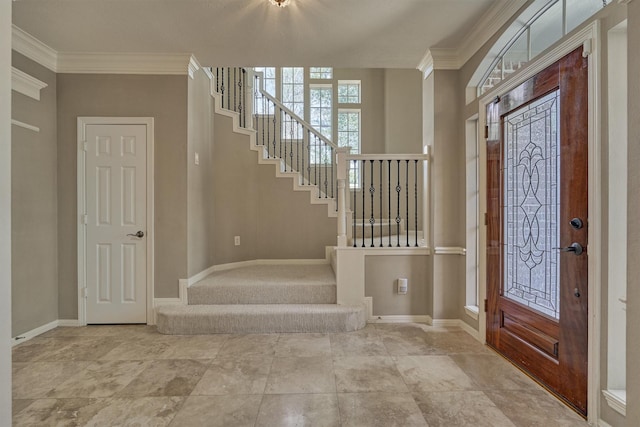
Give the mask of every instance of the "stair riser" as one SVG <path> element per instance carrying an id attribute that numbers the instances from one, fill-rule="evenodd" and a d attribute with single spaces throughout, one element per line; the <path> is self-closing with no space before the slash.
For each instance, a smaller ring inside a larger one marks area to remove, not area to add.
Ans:
<path id="1" fill-rule="evenodd" d="M 230 286 L 220 286 L 205 288 L 193 287 L 189 289 L 188 300 L 189 305 L 220 304 L 336 304 L 336 285 L 292 286 L 271 286 L 265 285 L 248 287 Z"/>
<path id="2" fill-rule="evenodd" d="M 186 314 L 178 315 L 166 315 L 159 312 L 157 320 L 157 328 L 160 333 L 167 334 L 193 335 L 198 334 L 249 333 L 329 333 L 350 332 L 363 328 L 366 324 L 364 311 L 350 313 L 322 314 L 318 313 L 246 314 L 204 314 L 190 315 Z"/>

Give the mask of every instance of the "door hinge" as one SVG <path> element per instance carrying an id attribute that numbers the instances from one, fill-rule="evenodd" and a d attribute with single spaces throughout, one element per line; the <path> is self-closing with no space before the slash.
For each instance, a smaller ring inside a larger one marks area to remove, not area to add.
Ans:
<path id="1" fill-rule="evenodd" d="M 89 151 L 88 150 L 88 145 L 87 141 L 83 141 L 81 144 L 81 149 L 85 152 Z"/>
<path id="2" fill-rule="evenodd" d="M 484 224 L 485 226 L 488 225 L 488 214 L 486 211 L 484 214 Z"/>
<path id="3" fill-rule="evenodd" d="M 81 214 L 80 216 L 80 220 L 81 224 L 86 225 L 88 224 L 88 215 L 86 214 Z"/>
<path id="4" fill-rule="evenodd" d="M 488 299 L 485 299 L 484 302 L 484 312 L 487 312 L 488 310 Z"/>
<path id="5" fill-rule="evenodd" d="M 489 129 L 488 125 L 485 125 L 485 134 L 484 138 L 487 139 L 488 139 L 489 135 Z"/>
<path id="6" fill-rule="evenodd" d="M 88 291 L 86 287 L 82 287 L 84 288 L 81 288 L 81 297 L 86 299 L 88 296 Z"/>

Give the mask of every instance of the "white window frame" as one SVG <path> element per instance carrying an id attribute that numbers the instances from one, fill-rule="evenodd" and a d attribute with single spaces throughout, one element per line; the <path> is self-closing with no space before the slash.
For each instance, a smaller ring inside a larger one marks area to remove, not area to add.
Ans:
<path id="1" fill-rule="evenodd" d="M 333 80 L 333 67 L 310 67 L 309 70 L 310 80 Z"/>
<path id="2" fill-rule="evenodd" d="M 362 132 L 362 113 L 361 109 L 349 108 L 339 108 L 337 116 L 338 118 L 337 143 L 339 147 L 347 147 L 351 148 L 350 154 L 355 154 L 353 155 L 361 154 Z M 340 122 L 339 118 L 340 114 L 349 114 L 352 113 L 358 113 L 358 128 L 357 132 L 358 138 L 358 144 L 356 149 L 348 145 L 342 145 L 340 139 L 340 134 L 346 132 L 347 134 L 356 133 L 349 130 L 340 130 L 339 124 Z M 357 190 L 362 188 L 362 183 L 360 169 L 360 163 L 356 161 L 355 174 L 355 182 L 351 182 L 351 177 L 349 177 L 349 187 L 353 190 Z M 350 163 L 349 172 L 351 172 L 352 168 Z"/>
<path id="3" fill-rule="evenodd" d="M 338 89 L 337 104 L 361 104 L 361 93 L 362 95 L 361 86 L 361 80 L 338 80 Z M 340 89 L 342 85 L 347 87 L 352 86 L 357 86 L 358 90 L 357 101 L 353 101 L 349 100 L 349 95 L 347 95 L 348 101 L 344 102 L 340 102 Z"/>

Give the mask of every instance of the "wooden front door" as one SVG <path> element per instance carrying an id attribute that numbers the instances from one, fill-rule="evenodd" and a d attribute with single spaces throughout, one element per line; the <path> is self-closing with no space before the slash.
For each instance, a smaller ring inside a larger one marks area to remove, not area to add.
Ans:
<path id="1" fill-rule="evenodd" d="M 487 106 L 487 300 L 487 343 L 530 374 L 585 416 L 587 407 L 588 267 L 588 182 L 587 177 L 588 155 L 587 117 L 588 109 L 588 65 L 579 48 L 516 88 Z"/>

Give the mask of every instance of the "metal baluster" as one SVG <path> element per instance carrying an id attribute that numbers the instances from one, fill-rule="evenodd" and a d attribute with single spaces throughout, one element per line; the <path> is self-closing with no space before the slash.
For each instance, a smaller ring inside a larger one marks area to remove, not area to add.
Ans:
<path id="1" fill-rule="evenodd" d="M 364 211 L 365 203 L 365 193 L 364 189 L 363 187 L 362 195 L 362 228 L 363 232 L 362 239 L 362 247 L 365 247 L 365 209 Z M 363 185 L 364 188 L 364 186 L 366 182 L 366 160 L 362 160 Z"/>
<path id="2" fill-rule="evenodd" d="M 388 169 L 387 173 L 388 179 L 388 230 L 388 246 L 390 247 L 392 246 L 391 241 L 391 186 L 391 160 L 388 160 Z"/>
<path id="3" fill-rule="evenodd" d="M 291 131 L 291 135 L 290 150 L 289 154 L 290 162 L 290 170 L 292 171 L 294 170 L 293 165 L 293 155 L 294 135 L 294 123 L 293 116 L 291 116 L 291 126 L 290 124 Z"/>
<path id="4" fill-rule="evenodd" d="M 224 75 L 224 68 L 221 68 L 221 81 L 220 92 L 222 96 L 222 101 L 221 105 L 223 109 L 224 108 L 225 94 Z"/>
<path id="5" fill-rule="evenodd" d="M 273 158 L 276 158 L 276 130 L 277 128 L 276 123 L 277 117 L 276 119 L 276 114 L 275 103 L 272 101 L 268 101 L 271 103 L 269 108 L 269 113 L 271 114 L 272 109 L 273 111 L 273 127 L 274 125 L 273 136 L 272 146 L 273 150 Z"/>
<path id="6" fill-rule="evenodd" d="M 383 160 L 379 160 L 379 188 L 380 198 L 379 196 L 380 202 L 380 242 L 379 246 L 383 248 L 383 190 Z"/>
<path id="7" fill-rule="evenodd" d="M 352 216 L 353 238 L 353 246 L 356 247 L 357 245 L 357 231 L 356 227 L 357 211 L 357 193 L 355 190 L 353 193 L 353 212 Z M 357 166 L 357 160 L 351 160 L 349 161 L 350 165 L 350 171 L 351 169 L 351 165 L 353 165 L 353 169 L 355 170 Z"/>
<path id="8" fill-rule="evenodd" d="M 400 214 L 400 194 L 401 190 L 400 181 L 400 160 L 397 160 L 397 184 L 396 188 L 397 198 L 397 212 L 396 219 L 397 243 L 396 247 L 400 247 L 399 241 L 400 237 L 399 230 L 400 232 L 400 223 L 401 219 Z"/>
<path id="9" fill-rule="evenodd" d="M 328 198 L 328 179 L 327 172 L 328 174 L 327 159 L 327 144 L 323 142 L 323 147 L 324 167 L 324 171 L 325 175 L 324 182 L 324 190 L 325 198 Z"/>
<path id="10" fill-rule="evenodd" d="M 301 169 L 300 160 L 300 142 L 301 144 L 300 138 L 298 138 L 299 135 L 303 135 L 300 131 L 300 124 L 296 122 L 296 170 L 299 172 L 303 172 L 303 169 Z"/>
<path id="11" fill-rule="evenodd" d="M 245 124 L 242 123 L 243 118 L 242 109 L 243 109 L 242 104 L 243 99 L 242 98 L 242 79 L 244 79 L 244 68 L 240 68 L 240 79 L 238 82 L 238 92 L 240 92 L 240 96 L 238 99 L 238 113 L 240 113 L 240 127 L 245 127 Z"/>
<path id="12" fill-rule="evenodd" d="M 231 91 L 232 85 L 233 87 L 231 80 L 231 67 L 227 67 L 227 84 L 226 86 L 228 90 L 227 99 L 227 109 L 231 111 L 231 95 L 232 95 Z"/>
<path id="13" fill-rule="evenodd" d="M 374 197 L 375 193 L 374 178 L 374 160 L 370 160 L 370 170 L 371 174 L 370 181 L 370 186 L 369 190 L 370 194 L 370 218 L 369 220 L 371 228 L 371 247 L 374 247 L 374 226 L 375 222 L 374 213 Z"/>
<path id="14" fill-rule="evenodd" d="M 219 67 L 216 67 L 216 92 L 219 93 Z"/>
<path id="15" fill-rule="evenodd" d="M 310 129 L 307 129 L 307 144 L 308 156 L 307 175 L 307 179 L 309 184 L 311 184 L 311 155 L 311 136 Z"/>
<path id="16" fill-rule="evenodd" d="M 418 160 L 414 160 L 414 190 L 415 188 L 414 195 L 414 202 L 415 218 L 414 222 L 415 230 L 415 247 L 418 247 L 418 190 L 418 183 L 417 170 Z"/>
<path id="17" fill-rule="evenodd" d="M 409 247 L 409 228 L 408 230 L 409 224 L 409 193 L 408 195 L 409 189 L 408 177 L 409 171 L 408 173 L 409 167 L 409 160 L 406 160 L 406 166 L 405 164 L 406 172 L 405 184 L 406 206 L 406 228 L 407 233 L 406 240 L 406 246 Z"/>
<path id="18" fill-rule="evenodd" d="M 279 133 L 281 138 L 281 146 L 282 144 L 282 135 L 283 131 L 285 133 L 284 148 L 284 158 L 282 156 L 282 145 L 280 149 L 281 150 L 280 155 L 281 159 L 284 159 L 285 172 L 287 171 L 287 141 L 286 137 L 287 127 L 287 116 L 289 115 L 281 110 L 281 129 Z"/>

